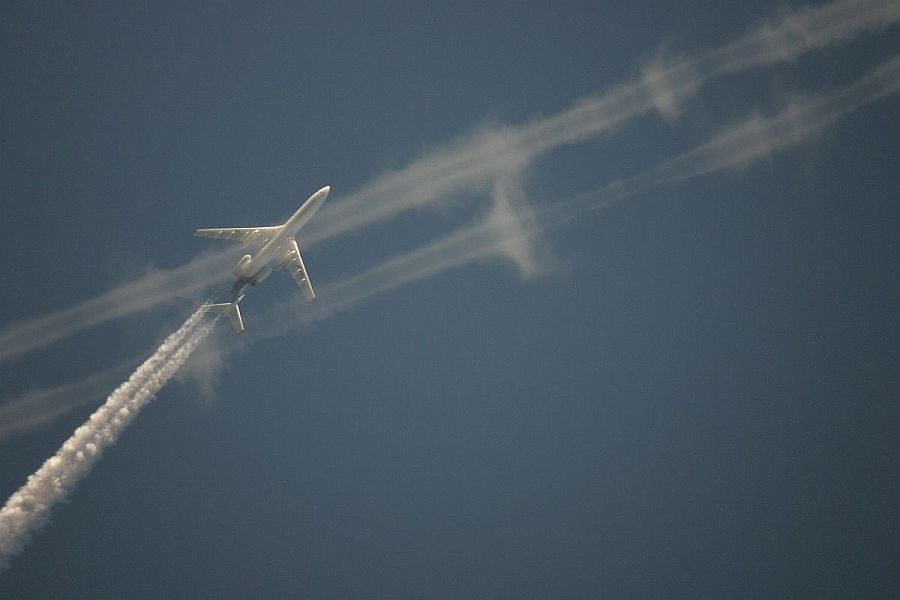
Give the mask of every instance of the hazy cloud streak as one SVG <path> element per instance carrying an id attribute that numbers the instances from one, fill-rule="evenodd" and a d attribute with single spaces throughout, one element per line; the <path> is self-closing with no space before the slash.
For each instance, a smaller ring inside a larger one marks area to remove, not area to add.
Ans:
<path id="1" fill-rule="evenodd" d="M 264 339 L 307 326 L 353 308 L 362 301 L 454 268 L 491 260 L 509 259 L 524 279 L 539 273 L 541 264 L 531 240 L 539 232 L 560 226 L 588 211 L 608 208 L 638 194 L 697 177 L 740 168 L 806 141 L 825 128 L 863 106 L 900 93 L 900 55 L 869 71 L 847 87 L 812 96 L 796 98 L 781 111 L 767 118 L 755 113 L 724 128 L 696 147 L 631 178 L 617 181 L 599 189 L 536 211 L 526 202 L 519 178 L 512 176 L 496 182 L 491 210 L 474 224 L 455 231 L 420 248 L 389 259 L 360 273 L 320 285 L 320 301 L 310 306 L 295 297 L 282 301 L 256 320 L 246 334 L 249 340 Z M 53 401 L 24 403 L 24 397 L 16 409 L 0 408 L 0 437 L 33 423 L 37 426 L 74 407 L 67 405 L 57 409 Z M 19 428 L 13 418 L 26 424 Z M 69 386 L 85 385 L 89 379 Z M 33 392 L 40 399 L 45 392 Z"/>
<path id="2" fill-rule="evenodd" d="M 32 390 L 19 397 L 7 401 L 0 406 L 0 442 L 10 436 L 43 426 L 56 418 L 79 407 L 99 401 L 127 374 L 137 361 L 126 361 L 118 366 L 101 371 L 79 381 L 48 388 Z"/>
<path id="3" fill-rule="evenodd" d="M 12 325 L 0 332 L 0 367 L 18 357 L 95 326 L 118 318 L 145 311 L 157 306 L 178 300 L 188 300 L 193 298 L 211 285 L 230 279 L 230 269 L 237 256 L 236 246 L 223 251 L 203 254 L 176 269 L 154 271 L 136 280 L 114 288 L 94 298 L 57 311 Z"/>
<path id="4" fill-rule="evenodd" d="M 619 85 L 604 93 L 581 100 L 558 114 L 518 126 L 498 127 L 477 132 L 449 147 L 426 156 L 395 172 L 384 174 L 372 183 L 325 208 L 311 227 L 305 243 L 314 243 L 381 222 L 407 211 L 427 206 L 458 191 L 488 191 L 496 180 L 508 173 L 520 171 L 537 157 L 564 145 L 586 140 L 620 127 L 630 120 L 656 109 L 667 118 L 676 115 L 684 99 L 694 94 L 704 82 L 718 75 L 794 60 L 809 51 L 847 43 L 863 33 L 878 31 L 900 21 L 900 1 L 838 0 L 830 4 L 784 12 L 773 22 L 763 24 L 723 47 L 695 55 L 669 59 L 661 57 L 647 63 L 636 79 Z"/>
<path id="5" fill-rule="evenodd" d="M 709 65 L 709 71 L 717 74 L 732 73 L 754 67 L 759 67 L 778 62 L 794 61 L 807 52 L 848 43 L 861 34 L 868 32 L 879 32 L 900 21 L 900 0 L 840 0 L 828 4 L 804 7 L 784 12 L 771 21 L 763 23 L 733 42 L 707 53 L 702 59 Z"/>
<path id="6" fill-rule="evenodd" d="M 877 32 L 900 21 L 900 0 L 837 0 L 829 4 L 786 11 L 722 47 L 691 56 L 655 59 L 644 65 L 638 77 L 605 92 L 579 101 L 560 113 L 517 126 L 486 128 L 411 163 L 407 167 L 384 175 L 337 202 L 326 206 L 301 241 L 307 246 L 384 221 L 406 212 L 458 197 L 464 192 L 490 193 L 498 180 L 520 172 L 538 157 L 561 146 L 589 139 L 624 125 L 630 120 L 656 109 L 668 119 L 678 114 L 685 99 L 693 95 L 705 81 L 720 75 L 797 59 L 809 51 L 845 44 L 864 33 Z M 178 269 L 157 272 L 77 305 L 0 330 L 0 365 L 90 327 L 192 295 L 225 278 L 236 253 L 225 251 L 196 259 Z"/>
<path id="7" fill-rule="evenodd" d="M 739 168 L 803 143 L 837 121 L 864 106 L 900 93 L 900 55 L 869 71 L 849 86 L 828 92 L 795 99 L 775 115 L 764 117 L 756 113 L 721 130 L 696 147 L 631 178 L 618 181 L 574 199 L 531 212 L 520 190 L 510 197 L 508 185 L 498 184 L 495 190 L 493 211 L 482 222 L 456 231 L 421 248 L 390 259 L 362 273 L 323 286 L 321 297 L 329 303 L 306 311 L 293 300 L 286 301 L 270 311 L 256 337 L 270 337 L 327 318 L 337 311 L 348 309 L 365 299 L 452 268 L 500 257 L 512 259 L 523 276 L 534 274 L 534 250 L 528 240 L 542 231 L 559 226 L 587 211 L 608 208 L 639 193 L 696 177 Z"/>
<path id="8" fill-rule="evenodd" d="M 900 92 L 900 55 L 869 71 L 849 86 L 823 94 L 796 98 L 774 116 L 755 114 L 723 130 L 701 145 L 662 164 L 636 181 L 639 185 L 672 183 L 714 171 L 739 168 L 770 154 L 806 141 L 837 120 L 864 106 Z"/>
<path id="9" fill-rule="evenodd" d="M 746 168 L 755 162 L 809 141 L 833 124 L 865 106 L 900 94 L 900 54 L 874 68 L 848 86 L 820 94 L 795 97 L 785 108 L 770 116 L 754 112 L 744 118 L 721 129 L 701 144 L 632 177 L 615 181 L 601 188 L 546 208 L 538 214 L 539 222 L 561 224 L 590 210 L 605 209 L 644 192 L 676 184 L 696 177 Z"/>

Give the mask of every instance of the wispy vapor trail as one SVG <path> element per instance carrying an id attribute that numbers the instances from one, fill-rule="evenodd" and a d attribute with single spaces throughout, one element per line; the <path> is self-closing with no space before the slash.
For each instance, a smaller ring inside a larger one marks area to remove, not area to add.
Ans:
<path id="1" fill-rule="evenodd" d="M 138 413 L 171 378 L 209 332 L 214 322 L 199 324 L 203 316 L 203 310 L 198 310 L 149 357 L 132 375 L 129 379 L 112 393 L 107 400 L 62 446 L 59 450 L 28 478 L 27 483 L 12 495 L 0 511 L 0 572 L 7 567 L 11 558 L 20 552 L 31 538 L 47 521 L 53 507 L 68 496 L 80 480 L 87 475 L 101 456 L 104 449 L 113 444 Z"/>
<path id="2" fill-rule="evenodd" d="M 212 284 L 226 280 L 230 276 L 228 272 L 232 260 L 236 260 L 237 249 L 231 248 L 222 252 L 204 254 L 173 270 L 160 270 L 152 272 L 139 279 L 117 287 L 97 297 L 43 316 L 26 320 L 11 326 L 0 332 L 0 366 L 18 357 L 100 324 L 177 300 L 190 300 Z"/>
<path id="3" fill-rule="evenodd" d="M 247 335 L 249 339 L 260 339 L 283 334 L 289 329 L 323 320 L 353 307 L 371 297 L 423 279 L 453 267 L 493 259 L 510 261 L 518 270 L 521 277 L 527 279 L 538 273 L 541 262 L 534 255 L 528 241 L 528 233 L 535 231 L 535 217 L 525 200 L 518 180 L 514 178 L 498 183 L 494 193 L 494 206 L 474 224 L 454 232 L 418 250 L 403 254 L 357 274 L 318 286 L 319 293 L 328 300 L 309 305 L 294 298 L 282 301 L 256 320 Z M 101 384 L 111 379 L 110 371 L 102 371 L 83 380 L 47 390 L 36 390 L 0 408 L 0 442 L 6 436 L 38 427 L 73 409 L 93 401 Z M 216 353 L 224 349 L 211 349 L 199 384 L 208 386 L 223 358 Z M 124 367 L 118 367 L 111 372 L 120 373 Z"/>
<path id="4" fill-rule="evenodd" d="M 674 58 L 658 58 L 644 65 L 637 77 L 603 93 L 580 100 L 564 111 L 518 126 L 486 128 L 413 162 L 404 168 L 384 175 L 324 209 L 302 241 L 307 246 L 391 219 L 402 213 L 451 200 L 468 191 L 490 195 L 498 181 L 520 172 L 539 157 L 561 146 L 587 140 L 625 125 L 628 121 L 655 110 L 670 118 L 678 114 L 685 100 L 694 94 L 705 82 L 717 76 L 794 60 L 811 51 L 845 44 L 866 33 L 878 32 L 900 21 L 900 0 L 837 0 L 829 4 L 786 11 L 750 31 L 732 42 L 706 52 Z M 227 251 L 203 257 L 174 270 L 157 272 L 78 305 L 0 330 L 0 365 L 93 326 L 142 311 L 182 298 L 188 298 L 225 277 L 236 253 Z"/>
<path id="5" fill-rule="evenodd" d="M 281 335 L 290 330 L 329 318 L 338 313 L 349 310 L 365 300 L 414 282 L 423 280 L 449 269 L 492 260 L 510 261 L 524 280 L 540 274 L 542 264 L 528 240 L 538 229 L 535 215 L 526 201 L 518 179 L 514 177 L 497 183 L 494 191 L 492 207 L 474 223 L 450 233 L 418 249 L 398 255 L 364 271 L 320 286 L 320 296 L 326 300 L 310 306 L 300 303 L 297 298 L 289 298 L 269 309 L 248 331 L 250 339 L 256 340 Z"/>
<path id="6" fill-rule="evenodd" d="M 669 160 L 637 180 L 640 185 L 657 185 L 675 182 L 718 170 L 738 168 L 778 151 L 804 142 L 837 120 L 864 106 L 900 92 L 900 55 L 870 71 L 851 85 L 828 93 L 796 98 L 777 114 L 770 116 L 755 114 L 723 130 L 706 142 L 690 151 Z"/>
<path id="7" fill-rule="evenodd" d="M 658 58 L 646 64 L 637 78 L 614 87 L 607 92 L 583 99 L 560 113 L 522 125 L 486 129 L 461 140 L 454 145 L 413 162 L 403 169 L 387 174 L 338 202 L 326 207 L 311 227 L 305 243 L 314 243 L 381 222 L 405 212 L 451 199 L 453 194 L 462 191 L 489 191 L 497 179 L 521 170 L 537 158 L 562 146 L 590 139 L 623 126 L 631 120 L 655 110 L 668 117 L 677 114 L 681 103 L 696 92 L 702 84 L 716 76 L 793 60 L 810 51 L 847 43 L 862 34 L 881 30 L 900 21 L 900 0 L 838 0 L 830 4 L 785 12 L 774 21 L 761 25 L 725 46 L 693 56 Z"/>
<path id="8" fill-rule="evenodd" d="M 58 417 L 82 406 L 100 401 L 134 366 L 139 361 L 126 361 L 118 366 L 98 372 L 82 380 L 49 388 L 32 390 L 17 398 L 7 401 L 0 406 L 0 441 L 15 434 L 25 432 L 43 426 Z"/>
<path id="9" fill-rule="evenodd" d="M 900 3 L 896 0 L 842 0 L 819 6 L 801 8 L 780 14 L 776 19 L 764 23 L 733 42 L 707 53 L 704 59 L 713 73 L 734 73 L 748 68 L 759 67 L 778 62 L 793 61 L 810 51 L 848 43 L 861 34 L 867 32 L 878 32 L 900 21 Z"/>
<path id="10" fill-rule="evenodd" d="M 540 271 L 541 263 L 536 257 L 531 239 L 541 231 L 559 226 L 589 211 L 608 208 L 638 194 L 697 177 L 742 167 L 806 141 L 820 131 L 863 106 L 900 93 L 900 55 L 872 70 L 847 87 L 804 98 L 798 97 L 780 112 L 768 117 L 755 113 L 721 130 L 699 145 L 631 178 L 617 181 L 599 189 L 536 211 L 529 208 L 517 178 L 513 177 L 498 181 L 493 193 L 494 204 L 489 212 L 475 223 L 453 232 L 422 247 L 391 258 L 362 272 L 319 286 L 321 301 L 310 306 L 295 299 L 285 300 L 260 316 L 248 331 L 249 340 L 271 337 L 320 321 L 347 310 L 370 298 L 451 269 L 494 259 L 510 259 L 524 279 Z M 8 431 L 18 430 L 17 420 L 38 425 L 68 410 L 68 406 L 57 409 L 53 400 L 62 396 L 54 393 L 46 402 L 23 403 L 6 413 L 6 407 L 0 408 L 0 438 Z M 43 397 L 45 392 L 35 392 L 34 396 Z M 82 386 L 84 381 L 69 386 Z"/>
<path id="11" fill-rule="evenodd" d="M 827 128 L 854 112 L 868 105 L 900 94 L 900 54 L 865 73 L 849 86 L 818 94 L 796 97 L 777 113 L 767 116 L 754 112 L 742 119 L 725 127 L 697 146 L 632 177 L 615 181 L 601 188 L 547 208 L 539 213 L 539 221 L 547 225 L 561 224 L 590 210 L 605 209 L 644 192 L 676 184 L 698 177 L 745 168 L 760 160 L 808 142 Z"/>
<path id="12" fill-rule="evenodd" d="M 494 196 L 494 207 L 488 217 L 469 227 L 458 230 L 423 247 L 390 259 L 373 268 L 322 287 L 323 304 L 312 310 L 302 310 L 294 300 L 288 300 L 272 309 L 252 337 L 272 337 L 330 316 L 336 311 L 348 309 L 365 299 L 450 269 L 499 257 L 511 259 L 523 276 L 533 273 L 534 253 L 528 240 L 543 230 L 559 226 L 587 211 L 608 208 L 637 194 L 697 177 L 738 168 L 803 143 L 827 127 L 861 107 L 900 93 L 900 55 L 869 71 L 849 86 L 820 94 L 796 99 L 775 115 L 764 117 L 754 114 L 716 133 L 704 143 L 631 178 L 618 181 L 569 201 L 557 203 L 532 213 L 521 197 L 521 190 L 511 195 L 509 185 L 497 185 Z"/>

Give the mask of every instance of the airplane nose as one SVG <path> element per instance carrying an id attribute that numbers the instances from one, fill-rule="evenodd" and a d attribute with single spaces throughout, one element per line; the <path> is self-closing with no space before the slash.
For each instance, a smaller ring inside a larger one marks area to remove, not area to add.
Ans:
<path id="1" fill-rule="evenodd" d="M 314 204 L 318 205 L 322 205 L 326 199 L 330 191 L 330 186 L 325 186 L 318 191 L 315 195 Z"/>

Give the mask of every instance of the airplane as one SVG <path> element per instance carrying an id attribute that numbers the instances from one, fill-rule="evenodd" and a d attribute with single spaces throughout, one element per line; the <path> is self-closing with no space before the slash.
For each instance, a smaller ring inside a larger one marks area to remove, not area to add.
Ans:
<path id="1" fill-rule="evenodd" d="M 236 280 L 231 290 L 232 302 L 204 305 L 207 312 L 223 313 L 228 315 L 236 332 L 240 334 L 245 330 L 238 303 L 244 298 L 243 290 L 247 285 L 256 286 L 275 270 L 287 268 L 308 302 L 313 302 L 316 297 L 295 238 L 297 231 L 310 221 L 323 204 L 330 191 L 330 186 L 326 186 L 316 192 L 282 225 L 263 227 L 196 229 L 194 236 L 237 241 L 258 249 L 255 255 L 247 254 L 242 257 L 232 271 Z"/>

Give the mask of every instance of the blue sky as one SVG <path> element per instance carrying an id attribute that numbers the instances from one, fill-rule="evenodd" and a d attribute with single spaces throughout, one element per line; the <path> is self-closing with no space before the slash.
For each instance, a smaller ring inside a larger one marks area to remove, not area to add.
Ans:
<path id="1" fill-rule="evenodd" d="M 897 316 L 899 4 L 894 1 L 839 0 L 822 4 L 714 2 L 423 7 L 338 5 L 42 4 L 2 8 L 2 173 L 4 285 L 0 292 L 0 486 L 8 498 L 205 298 L 226 292 L 235 249 L 190 235 L 198 227 L 265 225 L 281 221 L 318 187 L 332 185 L 327 205 L 298 239 L 320 299 L 307 306 L 284 274 L 275 274 L 243 301 L 248 333 L 240 340 L 220 325 L 121 436 L 0 579 L 1 597 L 755 597 L 890 597 L 898 570 Z"/>

